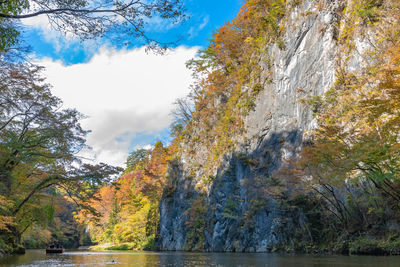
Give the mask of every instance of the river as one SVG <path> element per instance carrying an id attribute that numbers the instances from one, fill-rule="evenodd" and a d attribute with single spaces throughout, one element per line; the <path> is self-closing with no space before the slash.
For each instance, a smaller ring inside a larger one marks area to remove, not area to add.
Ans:
<path id="1" fill-rule="evenodd" d="M 166 266 L 176 267 L 185 266 L 191 267 L 214 266 L 225 266 L 229 267 L 242 266 L 289 266 L 304 267 L 314 266 L 376 266 L 383 267 L 400 266 L 400 256 L 394 256 L 389 257 L 379 256 L 341 256 L 319 255 L 302 255 L 280 254 L 252 253 L 200 253 L 178 252 L 123 252 L 119 251 L 107 252 L 77 251 L 67 251 L 62 254 L 46 254 L 44 250 L 27 250 L 26 255 L 7 256 L 0 259 L 0 266 L 143 266 L 147 267 Z"/>

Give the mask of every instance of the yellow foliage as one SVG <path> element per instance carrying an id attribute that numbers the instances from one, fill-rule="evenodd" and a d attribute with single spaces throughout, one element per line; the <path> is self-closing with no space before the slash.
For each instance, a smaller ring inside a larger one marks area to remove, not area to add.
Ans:
<path id="1" fill-rule="evenodd" d="M 400 131 L 400 3 L 396 1 L 386 1 L 379 9 L 370 1 L 353 2 L 348 11 L 353 14 L 358 22 L 347 26 L 359 31 L 368 28 L 368 36 L 364 36 L 371 44 L 370 48 L 361 54 L 353 46 L 343 43 L 346 49 L 342 50 L 343 58 L 350 54 L 357 55 L 362 63 L 360 70 L 349 71 L 348 60 L 342 61 L 338 71 L 338 77 L 335 86 L 322 98 L 320 110 L 317 117 L 319 128 L 310 133 L 314 145 L 304 148 L 303 155 L 303 166 L 308 168 L 319 182 L 342 183 L 347 179 L 361 178 L 367 178 L 373 181 L 376 186 L 395 199 L 400 199 L 396 189 L 400 184 L 400 152 L 398 144 Z M 378 15 L 373 18 L 380 19 L 373 24 L 363 25 L 358 13 L 361 8 L 368 8 Z M 349 39 L 350 28 L 345 27 L 342 33 L 345 37 Z M 367 2 L 370 6 L 360 7 Z"/>
<path id="2" fill-rule="evenodd" d="M 8 210 L 13 206 L 13 202 L 11 200 L 4 196 L 0 195 L 0 230 L 10 231 L 9 230 L 9 226 L 11 226 L 15 225 L 15 222 L 14 217 L 5 215 L 1 215 L 3 214 L 7 214 Z"/>
<path id="3" fill-rule="evenodd" d="M 285 28 L 280 22 L 284 17 L 286 10 L 290 5 L 283 0 L 247 0 L 236 17 L 217 30 L 207 49 L 201 52 L 200 59 L 192 60 L 190 65 L 195 72 L 203 72 L 206 76 L 198 82 L 200 90 L 196 100 L 196 108 L 192 116 L 192 120 L 183 132 L 185 137 L 179 140 L 190 147 L 200 144 L 210 147 L 205 160 L 215 166 L 221 162 L 223 155 L 234 149 L 235 138 L 242 133 L 244 124 L 243 119 L 254 107 L 254 100 L 262 89 L 267 78 L 261 75 L 260 61 L 265 55 L 266 47 L 277 41 Z M 204 177 L 211 177 L 213 170 L 207 169 Z M 283 49 L 285 44 L 281 41 L 279 45 Z"/>
<path id="4" fill-rule="evenodd" d="M 134 248 L 149 248 L 154 240 L 159 219 L 158 206 L 166 181 L 165 175 L 170 155 L 170 149 L 164 148 L 162 142 L 157 142 L 153 150 L 150 151 L 148 160 L 133 170 L 123 175 L 115 181 L 109 186 L 102 188 L 91 201 L 89 204 L 95 210 L 97 214 L 91 213 L 86 210 L 82 210 L 75 215 L 75 219 L 80 223 L 89 227 L 90 231 L 89 233 L 93 241 L 104 243 L 112 242 L 120 244 L 129 242 Z"/>

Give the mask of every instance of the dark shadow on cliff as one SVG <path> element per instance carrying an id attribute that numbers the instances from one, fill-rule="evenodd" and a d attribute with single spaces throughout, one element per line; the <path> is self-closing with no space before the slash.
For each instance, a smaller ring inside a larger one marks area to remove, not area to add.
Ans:
<path id="1" fill-rule="evenodd" d="M 299 209 L 293 210 L 282 199 L 282 193 L 288 190 L 273 175 L 284 166 L 286 159 L 294 158 L 302 142 L 302 132 L 297 130 L 274 133 L 261 137 L 256 148 L 252 151 L 236 152 L 226 156 L 224 163 L 220 166 L 216 176 L 212 181 L 209 195 L 203 195 L 196 190 L 194 181 L 192 177 L 183 177 L 181 162 L 175 161 L 171 163 L 168 173 L 169 183 L 165 189 L 160 206 L 160 238 L 156 241 L 160 250 L 191 250 L 251 252 L 256 251 L 272 251 L 281 249 L 285 247 L 293 247 L 293 234 L 299 227 L 303 227 L 305 218 Z"/>
<path id="2" fill-rule="evenodd" d="M 209 208 L 206 218 L 206 240 L 205 249 L 211 251 L 270 251 L 278 249 L 291 241 L 288 235 L 296 226 L 298 214 L 295 219 L 287 214 L 288 210 L 275 200 L 274 194 L 279 195 L 282 188 L 272 175 L 283 166 L 285 161 L 282 157 L 289 158 L 295 157 L 296 151 L 300 146 L 302 141 L 302 133 L 297 130 L 275 133 L 260 139 L 255 150 L 246 153 L 235 152 L 226 165 L 221 166 L 211 188 L 209 199 Z"/>

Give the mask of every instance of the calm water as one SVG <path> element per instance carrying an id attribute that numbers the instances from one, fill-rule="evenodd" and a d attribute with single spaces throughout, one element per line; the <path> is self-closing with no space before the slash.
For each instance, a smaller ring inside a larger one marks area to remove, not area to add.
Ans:
<path id="1" fill-rule="evenodd" d="M 400 266 L 400 257 L 349 256 L 326 256 L 304 255 L 267 254 L 261 253 L 201 253 L 167 252 L 158 253 L 146 252 L 98 252 L 76 251 L 67 251 L 63 254 L 59 255 L 46 255 L 44 250 L 28 250 L 25 255 L 15 256 L 10 256 L 0 259 L 0 266 L 147 266 L 151 267 L 156 266 L 187 266 L 191 267 L 204 266 L 227 266 L 231 267 L 240 266 L 301 266 L 376 266 L 382 267 L 387 266 Z"/>

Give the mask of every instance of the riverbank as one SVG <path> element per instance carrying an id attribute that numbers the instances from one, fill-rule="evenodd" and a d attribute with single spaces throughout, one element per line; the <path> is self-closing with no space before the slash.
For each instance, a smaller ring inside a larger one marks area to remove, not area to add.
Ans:
<path id="1" fill-rule="evenodd" d="M 336 252 L 341 252 L 340 249 L 347 254 L 352 255 L 400 255 L 400 237 L 396 235 L 389 235 L 387 238 L 378 239 L 368 236 L 361 236 L 346 244 L 347 243 L 343 241 L 342 248 L 340 248 L 340 242 L 336 248 Z"/>
<path id="2" fill-rule="evenodd" d="M 0 257 L 7 255 L 13 254 L 17 255 L 19 254 L 23 254 L 25 253 L 25 249 L 22 245 L 8 246 L 4 244 L 3 244 L 1 245 L 0 246 Z"/>
<path id="3" fill-rule="evenodd" d="M 358 255 L 381 256 L 396 256 L 400 255 L 400 236 L 397 234 L 390 233 L 384 236 L 365 235 L 342 237 L 337 238 L 335 242 L 331 242 L 316 244 L 295 244 L 294 247 L 283 247 L 274 249 L 270 252 L 282 252 L 299 254 L 334 255 Z"/>
<path id="4" fill-rule="evenodd" d="M 396 235 L 390 235 L 385 238 L 378 238 L 370 236 L 362 236 L 355 238 L 352 240 L 340 240 L 334 243 L 317 246 L 306 246 L 294 248 L 292 247 L 281 247 L 272 249 L 265 252 L 294 254 L 325 255 L 359 255 L 382 256 L 395 256 L 400 255 L 400 237 Z M 113 243 L 107 243 L 86 247 L 84 248 L 93 251 L 108 251 L 112 250 L 131 251 L 143 251 L 135 247 L 135 243 L 121 243 L 117 244 Z M 204 251 L 195 251 L 198 252 L 206 252 Z M 227 251 L 228 254 L 231 251 Z"/>
<path id="5" fill-rule="evenodd" d="M 296 248 L 290 247 L 277 247 L 268 251 L 270 253 L 284 253 L 289 255 L 293 254 L 304 255 L 359 255 L 382 256 L 396 256 L 400 255 L 400 236 L 394 234 L 390 234 L 385 237 L 381 237 L 379 238 L 367 235 L 357 237 L 351 240 L 347 239 L 343 239 L 336 242 L 318 246 L 314 245 L 297 247 Z M 78 250 L 103 251 L 144 251 L 135 247 L 136 243 L 105 243 L 92 246 L 79 247 Z M 0 257 L 12 254 L 24 254 L 26 249 L 19 245 L 18 249 L 3 251 L 5 250 L 0 250 Z M 196 253 L 201 253 L 205 251 L 196 251 Z M 227 251 L 226 253 L 231 253 Z"/>
<path id="6" fill-rule="evenodd" d="M 113 243 L 107 243 L 105 244 L 101 244 L 93 246 L 89 246 L 88 248 L 89 250 L 98 251 L 117 250 L 129 251 L 130 250 L 139 250 L 135 247 L 136 243 L 121 243 L 117 244 Z"/>

